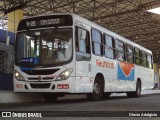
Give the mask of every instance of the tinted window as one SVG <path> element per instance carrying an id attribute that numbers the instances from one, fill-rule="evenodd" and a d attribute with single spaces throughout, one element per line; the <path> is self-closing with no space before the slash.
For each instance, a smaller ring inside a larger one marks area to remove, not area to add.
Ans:
<path id="1" fill-rule="evenodd" d="M 141 64 L 140 51 L 138 48 L 135 48 L 134 51 L 135 60 L 135 64 L 140 65 Z"/>
<path id="2" fill-rule="evenodd" d="M 142 66 L 147 67 L 147 63 L 146 54 L 143 50 L 141 53 L 141 58 Z"/>
<path id="3" fill-rule="evenodd" d="M 153 68 L 152 56 L 149 54 L 147 54 L 147 67 L 151 69 Z"/>
<path id="4" fill-rule="evenodd" d="M 119 52 L 120 51 L 124 52 L 124 43 L 122 41 L 118 40 L 116 40 L 116 48 Z"/>
<path id="5" fill-rule="evenodd" d="M 106 57 L 114 59 L 115 57 L 114 43 L 114 39 L 110 36 L 106 35 L 103 37 L 105 38 L 104 41 L 105 45 L 104 48 L 105 55 Z"/>
<path id="6" fill-rule="evenodd" d="M 132 63 L 133 63 L 133 47 L 132 46 L 127 44 L 126 47 L 126 58 L 127 62 Z"/>
<path id="7" fill-rule="evenodd" d="M 76 55 L 77 60 L 90 60 L 90 41 L 89 34 L 88 30 L 82 29 L 84 28 L 77 27 L 76 30 L 76 43 L 75 47 L 77 48 L 75 48 L 77 52 Z"/>
<path id="8" fill-rule="evenodd" d="M 122 41 L 118 40 L 115 41 L 116 51 L 116 56 L 119 61 L 125 61 L 125 45 Z"/>
<path id="9" fill-rule="evenodd" d="M 101 33 L 99 31 L 92 29 L 92 48 L 93 46 L 92 50 L 93 48 L 93 53 L 97 55 L 103 55 L 102 45 L 101 41 L 102 43 L 101 37 Z"/>

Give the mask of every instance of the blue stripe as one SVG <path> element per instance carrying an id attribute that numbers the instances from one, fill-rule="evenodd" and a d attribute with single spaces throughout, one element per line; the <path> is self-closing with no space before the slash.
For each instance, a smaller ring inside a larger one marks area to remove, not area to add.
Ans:
<path id="1" fill-rule="evenodd" d="M 19 68 L 22 70 L 33 70 L 33 68 Z"/>

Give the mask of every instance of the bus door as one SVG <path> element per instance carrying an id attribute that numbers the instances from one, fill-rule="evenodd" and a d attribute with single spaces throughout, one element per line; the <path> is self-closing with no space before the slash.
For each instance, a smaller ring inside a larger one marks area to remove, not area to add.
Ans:
<path id="1" fill-rule="evenodd" d="M 76 89 L 77 93 L 78 91 L 81 92 L 85 92 L 90 91 L 88 90 L 92 88 L 90 87 L 92 87 L 90 83 L 91 71 L 91 63 L 90 61 L 91 57 L 90 40 L 89 30 L 86 29 L 88 28 L 76 27 L 76 35 L 75 33 L 76 37 L 75 43 L 76 59 L 76 78 L 77 76 L 76 86 L 80 86 L 82 87 L 77 87 Z"/>

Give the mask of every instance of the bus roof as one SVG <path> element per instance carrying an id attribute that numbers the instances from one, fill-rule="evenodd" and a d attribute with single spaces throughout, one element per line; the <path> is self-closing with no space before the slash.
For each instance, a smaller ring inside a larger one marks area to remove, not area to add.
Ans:
<path id="1" fill-rule="evenodd" d="M 133 46 L 145 51 L 151 54 L 153 53 L 148 49 L 142 46 L 141 46 L 134 42 L 130 41 L 130 40 L 123 37 L 111 31 L 106 28 L 103 27 L 99 25 L 84 18 L 78 15 L 74 14 L 72 14 L 72 15 L 74 19 L 79 21 L 82 22 L 84 22 L 82 23 L 90 26 L 94 28 L 107 34 L 108 35 L 109 35 L 120 40 L 124 41 L 126 43 L 133 45 Z"/>
<path id="2" fill-rule="evenodd" d="M 142 46 L 141 46 L 134 42 L 129 40 L 130 39 L 127 39 L 109 30 L 108 29 L 101 26 L 91 21 L 89 21 L 89 20 L 78 15 L 73 13 L 56 13 L 52 14 L 40 15 L 37 16 L 27 17 L 23 19 L 23 20 L 25 19 L 43 16 L 59 15 L 71 15 L 73 17 L 73 21 L 79 20 L 78 21 L 83 23 L 84 24 L 88 25 L 89 26 L 105 33 L 113 37 L 123 41 L 126 43 L 133 45 L 133 46 L 145 51 L 151 54 L 153 53 L 148 49 Z"/>

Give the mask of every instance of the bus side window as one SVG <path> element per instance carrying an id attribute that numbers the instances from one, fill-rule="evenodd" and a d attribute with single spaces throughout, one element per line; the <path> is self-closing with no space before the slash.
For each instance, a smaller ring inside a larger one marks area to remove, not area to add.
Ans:
<path id="1" fill-rule="evenodd" d="M 125 55 L 125 46 L 124 42 L 121 41 L 117 39 L 115 41 L 116 54 L 117 60 L 121 61 L 125 61 L 126 60 Z"/>
<path id="2" fill-rule="evenodd" d="M 147 67 L 151 69 L 153 69 L 153 65 L 152 56 L 153 55 L 147 54 Z"/>
<path id="3" fill-rule="evenodd" d="M 113 37 L 112 37 L 108 35 L 104 35 L 104 53 L 107 58 L 115 59 L 115 52 L 114 45 L 114 41 Z"/>
<path id="4" fill-rule="evenodd" d="M 141 65 L 140 50 L 138 48 L 134 48 L 134 52 L 135 60 L 135 64 L 140 65 Z"/>
<path id="5" fill-rule="evenodd" d="M 147 67 L 147 57 L 146 53 L 147 52 L 141 51 L 141 60 L 142 66 Z"/>
<path id="6" fill-rule="evenodd" d="M 126 44 L 126 58 L 127 62 L 132 63 L 133 63 L 133 49 L 132 45 Z"/>
<path id="7" fill-rule="evenodd" d="M 80 27 L 76 27 L 76 38 L 75 45 L 76 49 L 75 47 L 77 53 L 76 54 L 76 59 L 80 61 L 90 60 L 91 55 L 90 54 L 91 50 L 90 49 L 90 42 L 89 31 L 85 29 Z"/>
<path id="8" fill-rule="evenodd" d="M 93 28 L 91 34 L 92 32 L 92 48 L 93 52 L 95 55 L 99 55 L 102 56 L 103 54 L 103 47 L 102 40 L 102 36 L 100 32 L 94 29 Z"/>

